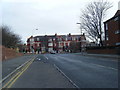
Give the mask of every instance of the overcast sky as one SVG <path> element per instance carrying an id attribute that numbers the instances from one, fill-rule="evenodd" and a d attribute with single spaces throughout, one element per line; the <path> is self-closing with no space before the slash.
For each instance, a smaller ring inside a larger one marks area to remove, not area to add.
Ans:
<path id="1" fill-rule="evenodd" d="M 79 25 L 75 24 L 78 22 L 79 22 L 79 18 L 81 14 L 81 9 L 85 9 L 83 8 L 90 2 L 94 0 L 2 0 L 2 2 L 0 5 L 1 6 L 2 4 L 2 24 L 7 25 L 11 27 L 13 31 L 21 36 L 23 41 L 26 41 L 28 37 L 29 37 L 32 35 L 36 36 L 37 35 L 54 35 L 55 33 L 60 34 L 69 34 L 67 33 L 76 34 L 80 34 Z M 107 0 L 113 3 L 113 7 L 108 11 L 108 14 L 105 20 L 109 19 L 110 18 L 115 14 L 118 9 L 118 1 L 120 1 L 120 0 Z M 1 13 L 0 11 L 0 15 L 1 17 Z M 1 21 L 0 23 L 1 25 Z M 36 30 L 37 29 L 39 30 Z"/>

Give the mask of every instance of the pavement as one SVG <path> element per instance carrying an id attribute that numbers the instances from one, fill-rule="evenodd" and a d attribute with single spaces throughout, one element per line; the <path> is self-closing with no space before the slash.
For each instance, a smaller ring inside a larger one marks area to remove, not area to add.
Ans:
<path id="1" fill-rule="evenodd" d="M 73 53 L 77 55 L 90 56 L 95 57 L 108 58 L 115 59 L 119 60 L 120 59 L 120 55 L 112 54 L 91 54 L 84 52 L 86 53 Z"/>

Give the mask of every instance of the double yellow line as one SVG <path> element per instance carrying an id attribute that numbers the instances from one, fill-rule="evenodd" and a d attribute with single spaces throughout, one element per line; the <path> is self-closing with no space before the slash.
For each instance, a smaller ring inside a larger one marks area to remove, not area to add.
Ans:
<path id="1" fill-rule="evenodd" d="M 29 62 L 18 72 L 5 84 L 2 88 L 11 88 L 11 87 L 16 81 L 27 69 L 32 63 L 33 62 L 35 58 L 34 58 Z"/>

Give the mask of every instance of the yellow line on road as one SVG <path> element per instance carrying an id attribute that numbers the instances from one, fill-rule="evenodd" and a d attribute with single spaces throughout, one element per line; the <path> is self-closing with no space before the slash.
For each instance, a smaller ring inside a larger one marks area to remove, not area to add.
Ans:
<path id="1" fill-rule="evenodd" d="M 29 63 L 25 69 L 18 75 L 8 87 L 9 89 L 16 81 L 24 72 L 25 71 L 26 71 L 28 67 L 32 64 L 32 63 L 33 62 Z"/>
<path id="2" fill-rule="evenodd" d="M 24 72 L 25 71 L 27 70 L 30 65 L 31 65 L 35 58 L 35 57 L 20 70 L 22 71 L 20 71 L 13 76 L 2 88 L 10 88 L 15 82 Z"/>
<path id="3" fill-rule="evenodd" d="M 11 78 L 2 88 L 6 88 L 4 87 L 8 86 L 9 83 L 16 77 L 17 77 L 17 75 L 21 72 L 19 72 Z"/>

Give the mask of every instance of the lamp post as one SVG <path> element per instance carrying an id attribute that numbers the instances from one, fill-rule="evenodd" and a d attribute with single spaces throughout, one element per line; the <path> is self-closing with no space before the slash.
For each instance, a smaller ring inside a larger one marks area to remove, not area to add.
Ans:
<path id="1" fill-rule="evenodd" d="M 32 31 L 32 37 L 34 33 L 34 29 Z M 39 30 L 37 29 L 35 29 L 35 30 Z"/>
<path id="2" fill-rule="evenodd" d="M 39 30 L 37 29 L 33 29 L 32 32 L 31 44 L 30 48 L 32 52 L 33 54 L 34 52 L 34 39 L 33 34 L 34 30 Z"/>
<path id="3" fill-rule="evenodd" d="M 82 54 L 82 49 L 83 49 L 82 45 L 82 41 L 80 37 L 80 51 Z M 81 34 L 82 36 L 82 30 L 80 26 Z M 75 23 L 80 25 L 82 24 L 80 23 Z"/>
<path id="4" fill-rule="evenodd" d="M 82 28 L 80 26 L 81 34 L 82 36 Z M 80 23 L 75 23 L 80 25 L 82 24 Z"/>

